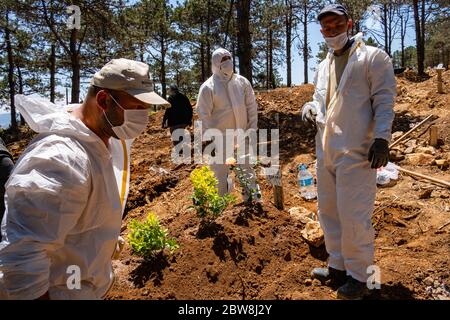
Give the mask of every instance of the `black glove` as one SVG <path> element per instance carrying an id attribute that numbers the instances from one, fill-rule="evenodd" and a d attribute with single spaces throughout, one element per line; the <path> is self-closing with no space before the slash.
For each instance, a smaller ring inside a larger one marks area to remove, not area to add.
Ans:
<path id="1" fill-rule="evenodd" d="M 389 146 L 388 141 L 387 141 L 383 139 L 375 139 L 375 141 L 371 147 L 369 153 L 368 157 L 368 161 L 371 162 L 371 168 L 376 169 L 383 167 L 387 165 L 389 160 Z"/>

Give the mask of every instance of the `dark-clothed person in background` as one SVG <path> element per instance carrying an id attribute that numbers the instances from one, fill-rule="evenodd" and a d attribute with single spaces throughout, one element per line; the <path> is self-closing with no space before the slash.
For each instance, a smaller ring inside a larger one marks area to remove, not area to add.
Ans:
<path id="1" fill-rule="evenodd" d="M 171 85 L 168 91 L 169 95 L 168 100 L 172 106 L 167 109 L 164 116 L 163 121 L 162 127 L 170 129 L 171 136 L 175 130 L 180 129 L 184 129 L 192 125 L 193 111 L 190 101 L 185 95 L 181 93 L 176 85 Z M 179 141 L 174 141 L 175 146 Z"/>
<path id="2" fill-rule="evenodd" d="M 5 189 L 5 185 L 13 169 L 14 164 L 13 159 L 4 142 L 0 137 L 0 222 L 2 219 L 4 214 L 5 208 L 4 199 Z"/>

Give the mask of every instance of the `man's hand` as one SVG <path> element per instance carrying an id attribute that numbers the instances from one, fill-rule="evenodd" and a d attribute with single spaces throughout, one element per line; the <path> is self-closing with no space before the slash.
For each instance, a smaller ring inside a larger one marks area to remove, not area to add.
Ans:
<path id="1" fill-rule="evenodd" d="M 383 167 L 387 165 L 389 160 L 389 146 L 388 141 L 387 141 L 383 139 L 375 139 L 375 141 L 371 147 L 369 153 L 368 157 L 368 161 L 371 162 L 371 168 L 376 169 Z"/>
<path id="2" fill-rule="evenodd" d="M 303 106 L 302 115 L 302 120 L 305 121 L 306 121 L 312 125 L 314 125 L 316 124 L 316 120 L 317 112 L 313 103 L 307 103 Z"/>

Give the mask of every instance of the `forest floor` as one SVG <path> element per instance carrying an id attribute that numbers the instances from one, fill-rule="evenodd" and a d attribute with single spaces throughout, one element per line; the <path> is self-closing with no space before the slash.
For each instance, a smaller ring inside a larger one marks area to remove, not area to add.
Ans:
<path id="1" fill-rule="evenodd" d="M 314 129 L 307 127 L 301 120 L 299 110 L 304 103 L 312 99 L 313 85 L 305 85 L 292 88 L 283 88 L 257 95 L 259 106 L 259 128 L 280 128 L 280 158 L 283 170 L 284 210 L 278 210 L 273 203 L 272 186 L 263 176 L 259 178 L 263 196 L 262 205 L 248 206 L 241 202 L 229 207 L 218 220 L 212 233 L 206 234 L 199 230 L 200 221 L 191 207 L 193 189 L 189 175 L 198 165 L 176 165 L 171 162 L 171 143 L 168 131 L 161 129 L 163 110 L 154 114 L 146 131 L 132 146 L 131 183 L 122 235 L 126 239 L 128 233 L 127 224 L 131 219 L 143 220 L 152 211 L 158 216 L 163 227 L 168 229 L 170 237 L 176 238 L 180 248 L 173 254 L 148 261 L 132 254 L 130 246 L 126 245 L 119 260 L 113 262 L 117 281 L 108 295 L 108 299 L 288 299 L 335 299 L 334 290 L 310 279 L 312 267 L 326 266 L 327 254 L 323 245 L 317 248 L 307 244 L 300 234 L 305 225 L 288 212 L 290 208 L 301 207 L 317 213 L 317 201 L 307 202 L 300 197 L 297 182 L 297 165 L 305 162 L 314 171 Z M 382 290 L 375 290 L 368 299 L 450 299 L 450 273 L 449 268 L 450 246 L 450 225 L 441 227 L 450 220 L 450 194 L 449 189 L 401 174 L 395 185 L 378 190 L 373 222 L 376 231 L 375 264 L 381 268 Z M 393 153 L 393 160 L 403 168 L 445 180 L 450 181 L 448 166 L 439 167 L 434 164 L 436 159 L 445 159 L 450 163 L 450 71 L 444 74 L 446 94 L 436 94 L 436 75 L 423 82 L 414 82 L 406 76 L 398 77 L 398 95 L 395 107 L 396 115 L 393 131 L 397 137 L 431 114 L 435 116 L 431 122 L 438 128 L 440 145 L 434 149 L 428 146 L 428 124 L 418 130 L 406 144 L 399 145 Z M 29 139 L 25 139 L 8 145 L 17 158 Z"/>

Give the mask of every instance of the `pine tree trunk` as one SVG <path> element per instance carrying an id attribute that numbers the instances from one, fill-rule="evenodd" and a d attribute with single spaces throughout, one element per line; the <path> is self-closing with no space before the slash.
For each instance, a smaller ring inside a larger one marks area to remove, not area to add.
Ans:
<path id="1" fill-rule="evenodd" d="M 269 62 L 270 78 L 270 87 L 273 89 L 277 88 L 276 87 L 274 72 L 273 63 L 273 33 L 272 29 L 270 29 L 269 34 L 269 50 L 270 58 Z"/>
<path id="2" fill-rule="evenodd" d="M 144 44 L 142 41 L 139 45 L 139 54 L 140 62 L 145 62 L 144 55 L 145 51 Z"/>
<path id="3" fill-rule="evenodd" d="M 23 94 L 23 78 L 21 69 L 18 65 L 17 67 L 17 71 L 19 87 L 19 94 Z M 22 115 L 21 113 L 20 116 L 20 123 L 21 125 L 25 125 L 25 120 Z"/>
<path id="4" fill-rule="evenodd" d="M 9 28 L 9 13 L 7 10 L 6 15 L 5 38 L 7 52 L 8 68 L 8 79 L 9 91 L 10 101 L 11 123 L 11 129 L 15 132 L 18 130 L 17 123 L 15 105 L 15 92 L 14 73 L 13 52 L 11 40 L 11 32 Z"/>
<path id="5" fill-rule="evenodd" d="M 165 98 L 167 94 L 166 74 L 166 57 L 167 49 L 165 45 L 165 40 L 163 36 L 160 41 L 161 51 L 161 64 L 160 73 L 161 73 L 160 77 L 161 81 L 162 93 L 163 98 Z"/>
<path id="6" fill-rule="evenodd" d="M 269 31 L 267 31 L 266 38 L 266 90 L 269 90 L 270 86 L 270 59 L 269 38 Z"/>
<path id="7" fill-rule="evenodd" d="M 392 58 L 392 42 L 393 40 L 392 35 L 392 31 L 393 13 L 393 9 L 392 4 L 389 4 L 389 18 L 388 23 L 389 27 L 388 28 L 388 41 L 389 39 L 388 46 L 388 53 Z"/>
<path id="8" fill-rule="evenodd" d="M 292 35 L 292 7 L 290 3 L 290 1 L 286 0 L 286 4 L 288 7 L 288 11 L 286 15 L 286 55 L 287 77 L 287 87 L 291 87 L 292 85 L 292 64 L 291 57 Z"/>
<path id="9" fill-rule="evenodd" d="M 424 58 L 422 55 L 423 52 L 421 48 L 423 43 L 421 37 L 422 37 L 421 26 L 420 18 L 419 13 L 419 7 L 418 0 L 413 0 L 414 19 L 415 21 L 416 42 L 417 52 L 417 57 L 418 71 L 419 75 L 423 75 L 424 73 Z"/>
<path id="10" fill-rule="evenodd" d="M 425 11 L 426 1 L 424 0 L 422 0 L 421 15 L 421 54 L 423 67 L 423 71 L 418 73 L 421 74 L 425 74 L 425 59 L 426 55 L 425 48 L 425 27 L 426 29 L 425 20 Z"/>
<path id="11" fill-rule="evenodd" d="M 17 75 L 19 88 L 19 92 L 17 93 L 22 94 L 23 94 L 23 78 L 21 69 L 18 65 L 17 67 Z"/>
<path id="12" fill-rule="evenodd" d="M 79 55 L 74 53 L 71 57 L 72 75 L 71 102 L 72 103 L 79 103 L 80 85 L 80 68 Z"/>
<path id="13" fill-rule="evenodd" d="M 225 37 L 224 41 L 223 46 L 225 49 L 227 47 L 228 39 L 230 32 L 229 33 L 231 19 L 233 14 L 234 0 L 231 0 L 230 2 L 230 6 L 229 13 L 228 13 L 226 26 Z M 234 57 L 234 54 L 233 55 Z"/>
<path id="14" fill-rule="evenodd" d="M 306 84 L 309 82 L 308 75 L 308 62 L 309 58 L 308 41 L 308 14 L 307 1 L 305 1 L 304 4 L 304 19 L 303 28 L 304 32 L 303 47 L 304 68 L 304 84 Z"/>
<path id="15" fill-rule="evenodd" d="M 203 37 L 204 35 L 204 31 L 203 22 L 201 22 L 200 31 L 201 35 L 200 42 L 200 56 L 201 74 L 201 82 L 202 82 L 206 81 L 206 77 L 205 60 L 205 49 Z"/>
<path id="16" fill-rule="evenodd" d="M 405 68 L 405 34 L 403 18 L 403 13 L 400 18 L 401 20 L 401 67 L 404 68 Z"/>
<path id="17" fill-rule="evenodd" d="M 56 94 L 56 46 L 54 42 L 52 40 L 50 56 L 49 58 L 50 68 L 50 101 L 54 103 L 55 102 Z M 50 20 L 53 24 L 54 22 L 53 9 L 52 11 L 51 9 L 50 16 Z M 51 0 L 50 3 L 50 7 L 53 8 L 53 0 Z"/>
<path id="18" fill-rule="evenodd" d="M 50 100 L 51 102 L 55 102 L 56 92 L 56 88 L 55 90 L 56 84 L 56 48 L 55 44 L 51 44 L 50 64 Z"/>
<path id="19" fill-rule="evenodd" d="M 210 32 L 211 26 L 211 21 L 210 12 L 211 2 L 212 1 L 208 0 L 207 5 L 207 21 L 206 40 L 206 46 L 207 66 L 207 77 L 211 76 L 212 72 L 211 50 Z"/>
<path id="20" fill-rule="evenodd" d="M 251 58 L 252 50 L 251 37 L 249 25 L 250 17 L 250 10 L 251 0 L 237 0 L 237 13 L 239 30 L 238 35 L 238 46 L 239 68 L 240 74 L 246 78 L 252 83 L 252 67 Z"/>
<path id="21" fill-rule="evenodd" d="M 77 43 L 77 29 L 73 28 L 71 32 L 70 45 L 71 60 L 72 74 L 71 103 L 79 103 L 80 87 L 80 57 L 76 47 Z"/>
<path id="22" fill-rule="evenodd" d="M 385 50 L 389 55 L 389 45 L 388 26 L 388 11 L 386 2 L 384 5 L 383 3 L 383 18 L 384 44 Z"/>

